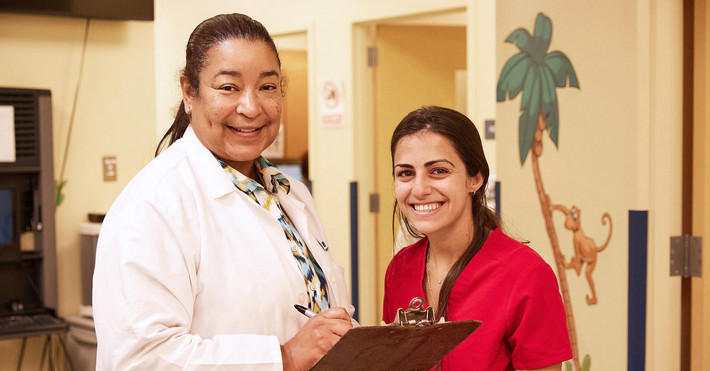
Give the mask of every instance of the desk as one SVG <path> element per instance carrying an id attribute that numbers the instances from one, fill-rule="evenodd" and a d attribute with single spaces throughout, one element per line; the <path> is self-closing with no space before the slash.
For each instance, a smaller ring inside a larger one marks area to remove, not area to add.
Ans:
<path id="1" fill-rule="evenodd" d="M 39 337 L 43 338 L 39 370 L 44 370 L 45 360 L 49 370 L 63 370 L 67 368 L 64 366 L 68 364 L 70 371 L 74 369 L 66 349 L 63 338 L 68 328 L 65 323 L 63 328 L 59 328 L 40 330 L 32 330 L 22 331 L 6 334 L 0 334 L 0 340 L 22 339 L 16 369 L 21 371 L 28 340 L 30 338 Z"/>

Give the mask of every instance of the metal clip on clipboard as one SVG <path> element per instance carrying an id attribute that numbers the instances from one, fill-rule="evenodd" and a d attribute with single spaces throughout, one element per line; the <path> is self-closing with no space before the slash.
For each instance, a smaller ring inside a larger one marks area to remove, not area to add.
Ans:
<path id="1" fill-rule="evenodd" d="M 433 308 L 429 307 L 423 310 L 424 299 L 420 297 L 415 297 L 409 302 L 409 307 L 406 311 L 401 308 L 397 309 L 397 314 L 394 321 L 391 325 L 396 326 L 411 326 L 420 327 L 432 325 L 436 323 L 434 316 Z M 443 318 L 439 322 L 444 322 Z"/>
<path id="2" fill-rule="evenodd" d="M 416 297 L 410 301 L 408 310 L 398 309 L 394 321 L 384 326 L 362 326 L 350 329 L 324 356 L 310 371 L 328 371 L 332 370 L 353 371 L 396 371 L 429 370 L 478 328 L 482 322 L 473 320 L 445 322 L 443 318 L 435 322 L 433 308 L 422 309 L 424 302 L 422 298 Z"/>

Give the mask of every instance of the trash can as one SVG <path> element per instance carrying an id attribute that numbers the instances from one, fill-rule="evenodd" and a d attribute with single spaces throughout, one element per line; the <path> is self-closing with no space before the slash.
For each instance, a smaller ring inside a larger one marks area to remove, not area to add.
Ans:
<path id="1" fill-rule="evenodd" d="M 83 316 L 69 316 L 64 318 L 69 326 L 68 332 L 65 337 L 65 343 L 66 349 L 73 366 L 74 370 L 96 370 L 97 342 L 93 319 Z"/>
<path id="2" fill-rule="evenodd" d="M 81 271 L 82 307 L 89 307 L 92 303 L 92 283 L 96 252 L 97 242 L 102 223 L 88 222 L 84 222 L 79 224 L 79 231 L 81 238 Z M 86 308 L 82 308 L 82 314 Z"/>

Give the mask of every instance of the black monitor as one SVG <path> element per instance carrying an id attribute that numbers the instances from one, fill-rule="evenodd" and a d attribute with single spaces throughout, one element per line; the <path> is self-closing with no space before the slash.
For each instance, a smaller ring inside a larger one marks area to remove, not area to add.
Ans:
<path id="1" fill-rule="evenodd" d="M 33 225 L 33 220 L 37 219 L 33 200 L 36 186 L 36 176 L 24 174 L 1 174 L 0 179 L 0 281 L 2 285 L 0 292 L 0 315 L 16 311 L 18 306 L 24 310 L 36 310 L 44 307 L 41 290 L 41 253 L 35 244 Z"/>
<path id="2" fill-rule="evenodd" d="M 288 158 L 283 159 L 269 159 L 270 162 L 278 168 L 281 172 L 289 175 L 304 183 L 312 194 L 313 191 L 311 182 L 308 178 L 307 169 L 304 167 L 308 165 L 304 163 L 304 159 Z"/>
<path id="3" fill-rule="evenodd" d="M 99 18 L 121 20 L 139 20 L 150 21 L 154 20 L 154 0 L 0 0 L 0 12 L 6 12 L 43 14 L 61 16 Z"/>
<path id="4" fill-rule="evenodd" d="M 15 241 L 14 226 L 15 226 L 14 217 L 15 193 L 14 189 L 4 188 L 0 188 L 0 246 L 12 245 Z"/>
<path id="5" fill-rule="evenodd" d="M 10 260 L 15 260 L 20 258 L 21 247 L 21 233 L 32 230 L 33 208 L 33 204 L 32 185 L 33 177 L 24 175 L 14 174 L 3 174 L 0 178 L 0 263 Z M 27 250 L 34 250 L 33 245 Z"/>

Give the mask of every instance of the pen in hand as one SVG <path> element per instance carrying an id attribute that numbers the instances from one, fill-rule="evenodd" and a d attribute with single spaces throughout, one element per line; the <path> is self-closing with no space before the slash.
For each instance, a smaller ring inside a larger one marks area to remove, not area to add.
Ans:
<path id="1" fill-rule="evenodd" d="M 310 318 L 316 315 L 316 313 L 309 309 L 301 305 L 297 304 L 294 305 L 294 306 L 296 310 L 297 310 L 304 315 L 309 318 Z"/>

